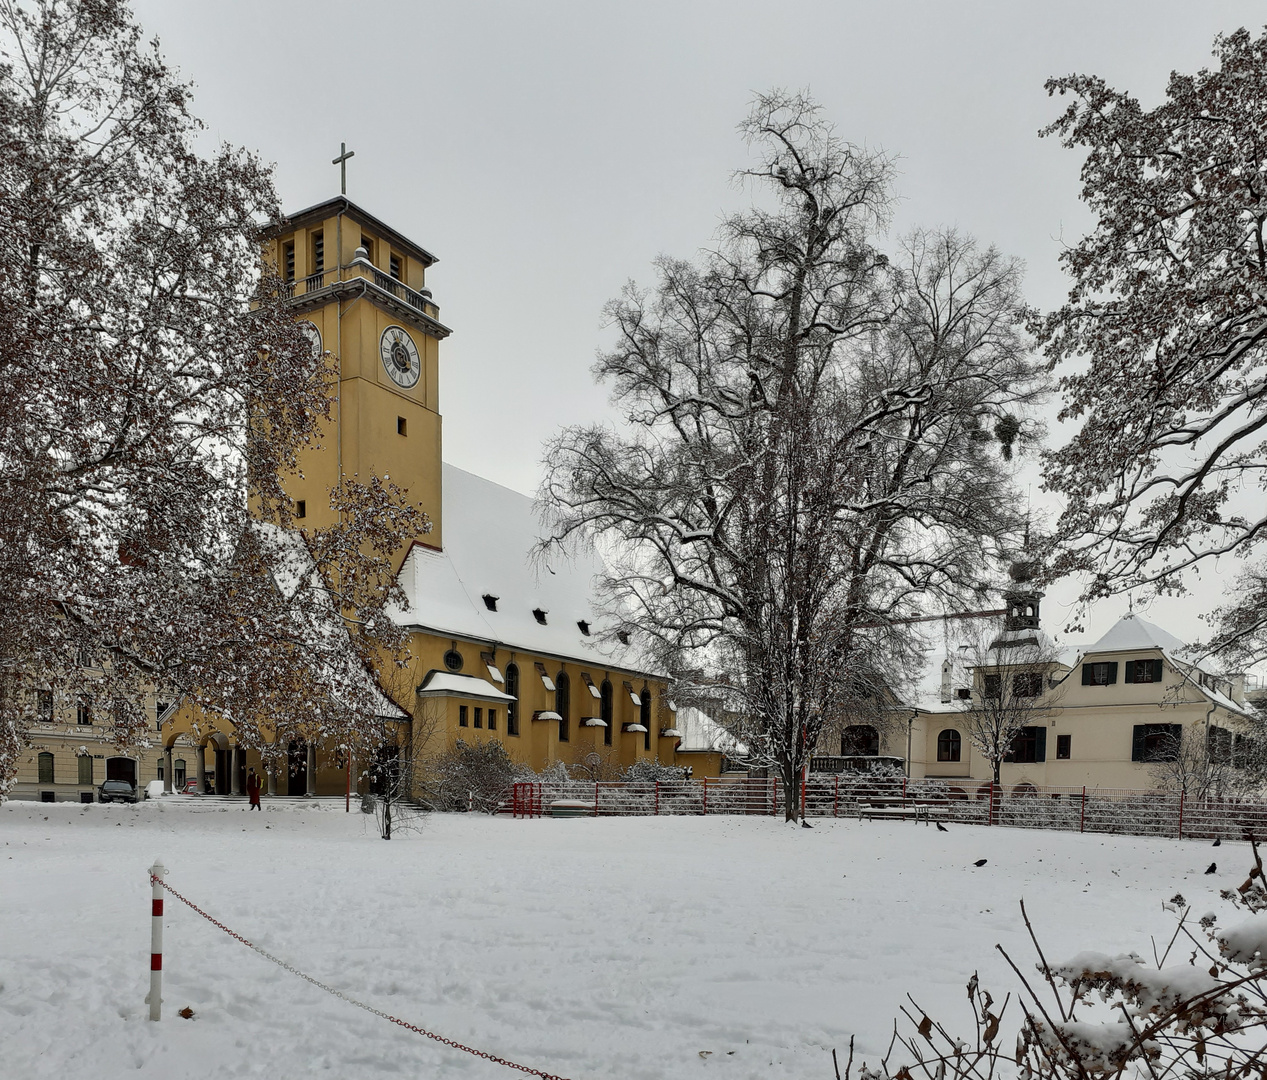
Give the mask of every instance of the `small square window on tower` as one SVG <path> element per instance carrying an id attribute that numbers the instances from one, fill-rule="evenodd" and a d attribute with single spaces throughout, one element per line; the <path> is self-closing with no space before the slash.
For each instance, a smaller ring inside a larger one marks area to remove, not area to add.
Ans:
<path id="1" fill-rule="evenodd" d="M 397 432 L 399 436 L 407 436 L 407 422 L 405 418 L 398 416 L 397 419 Z"/>
<path id="2" fill-rule="evenodd" d="M 389 271 L 390 277 L 396 280 L 402 280 L 402 266 L 400 256 L 392 252 L 389 257 Z"/>
<path id="3" fill-rule="evenodd" d="M 301 519 L 306 517 L 306 500 L 296 500 L 294 515 L 295 518 Z"/>

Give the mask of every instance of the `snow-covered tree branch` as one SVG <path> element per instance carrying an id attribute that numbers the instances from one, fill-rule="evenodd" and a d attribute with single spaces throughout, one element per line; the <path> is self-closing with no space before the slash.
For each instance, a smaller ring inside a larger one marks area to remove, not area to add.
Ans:
<path id="1" fill-rule="evenodd" d="M 855 696 L 900 676 L 915 644 L 895 621 L 939 603 L 953 604 L 982 592 L 995 555 L 1018 530 L 1005 464 L 996 451 L 1035 434 L 1019 420 L 1042 386 L 1028 353 L 1018 265 L 952 232 L 913 234 L 893 261 L 875 246 L 888 216 L 892 167 L 888 158 L 841 141 L 804 95 L 772 93 L 759 97 L 741 128 L 756 162 L 741 175 L 755 191 L 755 206 L 724 221 L 717 247 L 693 263 L 662 257 L 654 290 L 630 287 L 607 310 L 616 338 L 594 369 L 625 414 L 626 430 L 592 427 L 567 430 L 548 447 L 541 499 L 553 522 L 547 546 L 600 541 L 612 567 L 605 588 L 622 630 L 656 646 L 669 665 L 725 672 L 738 713 L 748 718 L 740 736 L 758 762 L 777 768 L 789 793 L 787 815 L 795 817 L 797 782 L 824 728 Z"/>

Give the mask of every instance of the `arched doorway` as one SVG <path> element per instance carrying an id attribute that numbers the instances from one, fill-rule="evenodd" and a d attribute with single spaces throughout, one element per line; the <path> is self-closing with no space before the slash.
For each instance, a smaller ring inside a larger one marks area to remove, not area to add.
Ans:
<path id="1" fill-rule="evenodd" d="M 287 755 L 287 794 L 293 796 L 302 796 L 307 794 L 307 750 L 306 743 L 302 740 L 293 740 L 288 744 Z"/>

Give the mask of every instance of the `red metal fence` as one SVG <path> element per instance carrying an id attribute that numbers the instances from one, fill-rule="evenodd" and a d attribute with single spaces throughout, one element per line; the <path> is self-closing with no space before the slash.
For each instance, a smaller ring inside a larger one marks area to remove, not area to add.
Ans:
<path id="1" fill-rule="evenodd" d="M 988 782 L 857 778 L 846 776 L 811 776 L 801 785 L 805 816 L 873 819 L 891 818 L 1137 835 L 1237 839 L 1267 837 L 1267 802 L 1234 798 L 1195 799 L 1183 793 L 1143 790 L 992 785 Z M 774 816 L 783 813 L 783 787 L 776 778 L 733 778 L 647 782 L 554 781 L 515 783 L 503 807 L 516 817 L 744 814 Z"/>

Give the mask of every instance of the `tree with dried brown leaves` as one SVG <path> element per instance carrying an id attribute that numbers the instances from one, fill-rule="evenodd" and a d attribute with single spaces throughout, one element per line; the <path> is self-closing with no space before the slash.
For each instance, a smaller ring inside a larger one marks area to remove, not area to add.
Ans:
<path id="1" fill-rule="evenodd" d="M 334 496 L 344 523 L 295 548 L 292 535 L 256 523 L 290 524 L 285 478 L 328 414 L 332 371 L 296 327 L 269 268 L 261 264 L 260 227 L 280 213 L 269 170 L 252 155 L 227 146 L 201 156 L 189 92 L 143 37 L 122 0 L 0 0 L 0 621 L 0 654 L 6 686 L 0 697 L 0 795 L 6 789 L 33 715 L 37 688 L 67 700 L 84 693 L 113 703 L 113 737 L 124 748 L 155 737 L 140 704 L 149 688 L 232 718 L 244 743 L 267 743 L 262 731 L 302 729 L 315 736 L 330 722 L 347 736 L 383 710 L 365 668 L 379 646 L 343 625 L 374 631 L 388 649 L 399 642 L 381 612 L 392 591 L 391 558 L 403 539 L 426 531 L 425 519 L 400 491 L 370 478 L 346 478 Z M 84 650 L 104 660 L 89 673 L 76 660 Z"/>
<path id="2" fill-rule="evenodd" d="M 1043 132 L 1084 153 L 1082 199 L 1097 219 L 1093 230 L 1060 256 L 1072 283 L 1068 303 L 1041 321 L 1040 332 L 1050 363 L 1063 370 L 1064 419 L 1082 423 L 1075 438 L 1047 458 L 1046 487 L 1068 499 L 1057 530 L 1064 545 L 1051 573 L 1084 573 L 1088 599 L 1143 585 L 1180 591 L 1185 577 L 1224 555 L 1253 556 L 1267 534 L 1262 494 L 1267 475 L 1267 149 L 1262 120 L 1267 111 L 1267 37 L 1242 30 L 1215 40 L 1216 66 L 1192 74 L 1172 73 L 1163 102 L 1152 110 L 1093 75 L 1072 75 L 1047 81 L 1048 92 L 1074 98 L 1064 113 Z M 1260 567 L 1247 573 L 1218 625 L 1210 646 L 1245 662 L 1267 657 L 1267 587 Z"/>

